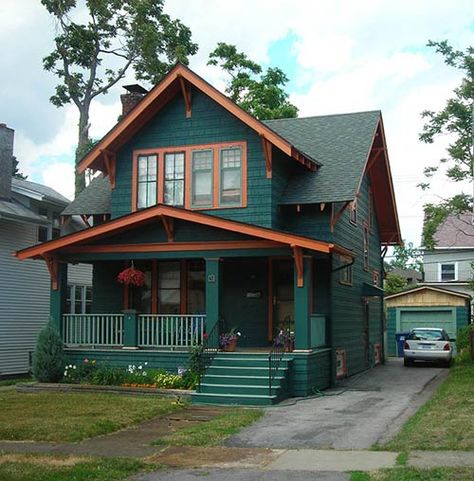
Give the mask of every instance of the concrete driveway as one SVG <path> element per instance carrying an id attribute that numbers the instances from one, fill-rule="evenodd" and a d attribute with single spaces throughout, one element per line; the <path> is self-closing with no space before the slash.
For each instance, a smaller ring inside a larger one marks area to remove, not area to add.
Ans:
<path id="1" fill-rule="evenodd" d="M 423 365 L 407 368 L 403 367 L 403 359 L 389 359 L 385 366 L 378 366 L 362 374 L 349 379 L 342 388 L 325 391 L 325 397 L 292 399 L 275 407 L 267 408 L 264 417 L 258 422 L 227 440 L 226 444 L 230 446 L 249 447 L 343 449 L 368 449 L 374 444 L 388 441 L 420 406 L 430 398 L 436 388 L 447 375 L 448 370 L 428 365 Z"/>

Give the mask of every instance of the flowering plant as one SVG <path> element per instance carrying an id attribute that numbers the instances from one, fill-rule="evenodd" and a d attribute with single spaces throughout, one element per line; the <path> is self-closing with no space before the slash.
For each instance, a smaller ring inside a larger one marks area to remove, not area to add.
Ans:
<path id="1" fill-rule="evenodd" d="M 125 269 L 118 274 L 117 278 L 118 282 L 122 284 L 135 286 L 138 287 L 142 287 L 145 283 L 145 273 L 135 268 L 132 261 L 131 267 Z"/>
<path id="2" fill-rule="evenodd" d="M 219 346 L 222 350 L 223 349 L 227 348 L 232 341 L 236 341 L 241 335 L 241 332 L 237 331 L 234 327 L 233 329 L 226 333 L 222 333 L 219 337 Z"/>

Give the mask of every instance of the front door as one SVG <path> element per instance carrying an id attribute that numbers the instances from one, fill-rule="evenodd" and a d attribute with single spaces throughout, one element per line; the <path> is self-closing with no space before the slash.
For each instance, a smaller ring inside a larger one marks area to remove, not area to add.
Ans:
<path id="1" fill-rule="evenodd" d="M 294 267 L 292 259 L 273 259 L 271 269 L 273 280 L 273 339 L 280 330 L 287 331 L 287 330 L 294 331 Z"/>

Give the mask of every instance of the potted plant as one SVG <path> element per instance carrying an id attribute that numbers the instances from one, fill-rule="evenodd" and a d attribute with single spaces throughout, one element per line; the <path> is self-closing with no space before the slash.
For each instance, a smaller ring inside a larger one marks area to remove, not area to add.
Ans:
<path id="1" fill-rule="evenodd" d="M 221 350 L 227 352 L 231 352 L 235 351 L 238 339 L 242 335 L 234 328 L 229 331 L 229 332 L 221 334 L 219 337 L 219 346 Z"/>
<path id="2" fill-rule="evenodd" d="M 283 347 L 285 352 L 292 352 L 294 349 L 294 334 L 292 331 L 286 330 L 280 330 L 276 337 L 275 338 L 274 343 L 276 346 Z"/>

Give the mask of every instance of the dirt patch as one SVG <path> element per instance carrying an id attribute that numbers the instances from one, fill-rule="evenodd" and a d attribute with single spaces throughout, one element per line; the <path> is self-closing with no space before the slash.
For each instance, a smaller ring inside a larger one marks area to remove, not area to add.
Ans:
<path id="1" fill-rule="evenodd" d="M 211 447 L 186 447 L 172 446 L 164 449 L 157 454 L 147 458 L 151 461 L 156 462 L 171 467 L 189 468 L 210 467 L 230 468 L 233 467 L 261 467 L 268 464 L 277 458 L 284 450 L 245 448 Z"/>
<path id="2" fill-rule="evenodd" d="M 13 454 L 2 454 L 0 457 L 0 464 L 9 463 L 9 462 L 18 463 L 18 462 L 23 463 L 39 464 L 44 465 L 59 467 L 68 467 L 73 466 L 78 463 L 88 461 L 90 458 L 74 456 L 66 457 L 38 456 L 27 455 Z"/>

